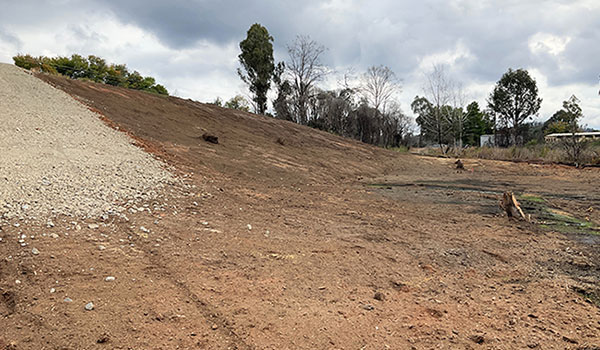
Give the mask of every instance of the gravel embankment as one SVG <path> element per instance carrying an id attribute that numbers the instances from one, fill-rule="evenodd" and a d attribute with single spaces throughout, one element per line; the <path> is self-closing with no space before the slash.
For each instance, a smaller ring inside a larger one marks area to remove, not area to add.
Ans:
<path id="1" fill-rule="evenodd" d="M 65 93 L 43 82 L 17 67 L 0 63 L 0 217 L 5 220 L 24 219 L 34 220 L 62 214 L 81 217 L 94 217 L 109 213 L 117 213 L 124 210 L 123 204 L 130 200 L 143 201 L 153 199 L 159 194 L 164 185 L 173 181 L 171 174 L 163 168 L 163 164 L 132 144 L 127 135 L 107 127 L 95 114 Z"/>

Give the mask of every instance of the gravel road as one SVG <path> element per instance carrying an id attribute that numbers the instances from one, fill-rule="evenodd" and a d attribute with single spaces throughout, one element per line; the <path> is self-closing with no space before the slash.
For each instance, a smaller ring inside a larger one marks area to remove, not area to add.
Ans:
<path id="1" fill-rule="evenodd" d="M 65 93 L 41 81 L 20 68 L 6 64 L 0 64 L 0 217 L 5 220 L 22 219 L 35 220 L 62 214 L 80 217 L 96 217 L 106 213 L 123 211 L 123 203 L 133 200 L 143 201 L 155 198 L 166 184 L 173 181 L 173 176 L 164 167 L 162 163 L 132 144 L 129 136 L 105 126 L 97 115 Z"/>

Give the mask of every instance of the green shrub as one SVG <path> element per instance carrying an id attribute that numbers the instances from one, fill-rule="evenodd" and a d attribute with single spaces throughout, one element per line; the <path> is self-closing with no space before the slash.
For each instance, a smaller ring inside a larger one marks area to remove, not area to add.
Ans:
<path id="1" fill-rule="evenodd" d="M 28 54 L 19 54 L 13 57 L 14 63 L 17 66 L 28 70 L 36 68 L 45 73 L 60 74 L 73 79 L 79 79 L 145 91 L 163 95 L 168 95 L 167 89 L 162 85 L 156 83 L 154 77 L 144 77 L 136 71 L 130 73 L 125 65 L 112 64 L 108 65 L 104 59 L 93 55 L 88 56 L 87 58 L 80 55 L 74 54 L 69 57 L 58 56 L 53 58 L 44 56 L 34 57 Z"/>

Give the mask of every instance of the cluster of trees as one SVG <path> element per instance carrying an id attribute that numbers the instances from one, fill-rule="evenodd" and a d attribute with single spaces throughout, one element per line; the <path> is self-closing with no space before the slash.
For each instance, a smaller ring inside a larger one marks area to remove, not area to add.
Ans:
<path id="1" fill-rule="evenodd" d="M 416 120 L 421 129 L 421 138 L 439 144 L 442 151 L 446 152 L 450 145 L 460 148 L 466 145 L 479 146 L 479 139 L 481 135 L 494 133 L 496 137 L 496 142 L 502 145 L 515 144 L 521 144 L 531 135 L 535 134 L 533 130 L 538 127 L 534 124 L 527 124 L 526 121 L 536 115 L 540 107 L 542 99 L 538 97 L 538 92 L 535 80 L 531 78 L 526 70 L 519 69 L 515 70 L 509 69 L 496 84 L 488 100 L 487 109 L 481 110 L 477 102 L 472 102 L 467 105 L 464 92 L 460 83 L 449 77 L 444 66 L 434 66 L 433 71 L 427 75 L 427 82 L 424 89 L 426 95 L 422 97 L 417 96 L 411 105 L 413 112 L 418 116 Z M 446 150 L 442 145 L 447 145 Z"/>
<path id="2" fill-rule="evenodd" d="M 491 133 L 494 126 L 494 121 L 487 112 L 481 110 L 477 102 L 473 102 L 467 105 L 464 91 L 461 84 L 449 77 L 444 66 L 436 65 L 426 77 L 426 83 L 424 87 L 424 96 L 416 96 L 411 105 L 412 110 L 417 116 L 416 121 L 421 130 L 420 142 L 435 142 L 444 153 L 451 145 L 460 149 L 465 145 L 478 146 L 480 135 Z"/>
<path id="3" fill-rule="evenodd" d="M 421 129 L 421 138 L 438 144 L 445 151 L 442 145 L 452 145 L 456 147 L 467 145 L 479 146 L 479 135 L 496 134 L 496 146 L 521 145 L 528 142 L 543 142 L 545 135 L 556 132 L 571 133 L 582 131 L 579 124 L 582 114 L 578 99 L 574 96 L 563 102 L 563 109 L 559 110 L 545 123 L 530 121 L 539 111 L 542 100 L 538 95 L 538 89 L 535 81 L 526 70 L 520 69 L 515 70 L 509 69 L 496 84 L 488 99 L 487 109 L 481 110 L 476 101 L 465 106 L 464 94 L 460 84 L 448 77 L 443 66 L 435 66 L 432 72 L 427 75 L 427 83 L 424 90 L 426 96 L 415 98 L 411 106 L 414 113 L 418 116 L 416 120 Z"/>
<path id="4" fill-rule="evenodd" d="M 85 57 L 75 54 L 70 57 L 47 57 L 43 56 L 35 57 L 28 55 L 19 55 L 13 57 L 14 63 L 18 66 L 28 70 L 33 69 L 52 74 L 60 74 L 75 79 L 86 79 L 96 82 L 133 89 L 146 91 L 163 95 L 168 95 L 168 91 L 164 86 L 157 84 L 153 77 L 145 77 L 136 71 L 130 72 L 125 64 L 109 64 L 102 58 L 92 55 Z"/>
<path id="5" fill-rule="evenodd" d="M 306 36 L 298 36 L 295 41 L 288 46 L 288 59 L 284 62 L 275 63 L 273 56 L 273 38 L 261 24 L 253 24 L 248 31 L 246 39 L 240 42 L 240 51 L 239 59 L 241 66 L 238 73 L 243 82 L 247 84 L 251 94 L 252 107 L 256 113 L 264 114 L 267 110 L 268 92 L 274 85 L 276 97 L 272 102 L 274 117 L 317 128 L 372 144 L 388 147 L 395 147 L 405 143 L 411 130 L 411 120 L 402 112 L 395 96 L 400 92 L 400 83 L 392 70 L 385 66 L 372 66 L 356 79 L 348 74 L 337 89 L 324 89 L 319 85 L 331 71 L 321 61 L 322 54 L 326 51 L 325 47 Z"/>
<path id="6" fill-rule="evenodd" d="M 273 38 L 265 27 L 254 23 L 250 28 L 245 39 L 240 42 L 240 63 L 239 76 L 248 86 L 251 96 L 251 104 L 255 113 L 267 114 L 268 91 L 274 86 L 276 96 L 272 101 L 274 117 L 314 127 L 368 143 L 384 146 L 396 146 L 407 143 L 412 131 L 412 122 L 401 110 L 396 98 L 401 89 L 400 83 L 392 70 L 385 66 L 372 66 L 355 80 L 347 75 L 337 89 L 327 90 L 319 86 L 330 71 L 320 60 L 326 48 L 306 36 L 299 36 L 288 47 L 288 60 L 276 63 L 273 57 Z M 535 80 L 523 69 L 510 69 L 498 80 L 483 109 L 477 102 L 467 103 L 462 84 L 449 76 L 444 66 L 434 66 L 432 71 L 426 77 L 423 96 L 416 96 L 411 105 L 420 129 L 419 143 L 437 144 L 445 153 L 450 147 L 479 146 L 480 135 L 495 134 L 498 146 L 521 145 L 531 140 L 543 141 L 545 134 L 553 132 L 575 132 L 581 129 L 578 123 L 582 113 L 575 96 L 565 102 L 563 109 L 557 112 L 545 123 L 531 122 L 538 112 L 542 103 Z M 231 109 L 238 105 L 227 102 Z"/>
<path id="7" fill-rule="evenodd" d="M 241 95 L 236 95 L 229 100 L 225 102 L 218 96 L 214 101 L 210 103 L 219 107 L 221 107 L 239 110 L 247 112 L 250 112 L 250 107 L 248 101 Z"/>

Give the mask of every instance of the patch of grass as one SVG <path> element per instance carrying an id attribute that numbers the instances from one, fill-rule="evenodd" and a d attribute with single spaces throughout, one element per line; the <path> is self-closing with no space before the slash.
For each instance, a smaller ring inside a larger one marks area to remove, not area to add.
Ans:
<path id="1" fill-rule="evenodd" d="M 540 228 L 567 234 L 571 233 L 597 235 L 600 233 L 594 229 L 598 226 L 593 222 L 580 219 L 567 212 L 554 208 L 548 207 L 547 202 L 541 197 L 529 194 L 523 194 L 518 198 L 527 214 L 531 214 L 534 219 L 538 222 Z"/>
<path id="2" fill-rule="evenodd" d="M 404 146 L 401 146 L 397 147 L 391 147 L 387 149 L 389 149 L 396 152 L 403 153 L 408 153 L 409 149 L 408 147 Z"/>
<path id="3" fill-rule="evenodd" d="M 519 202 L 520 201 L 526 201 L 541 204 L 546 202 L 545 199 L 540 196 L 539 196 L 532 194 L 524 194 L 518 197 Z"/>

